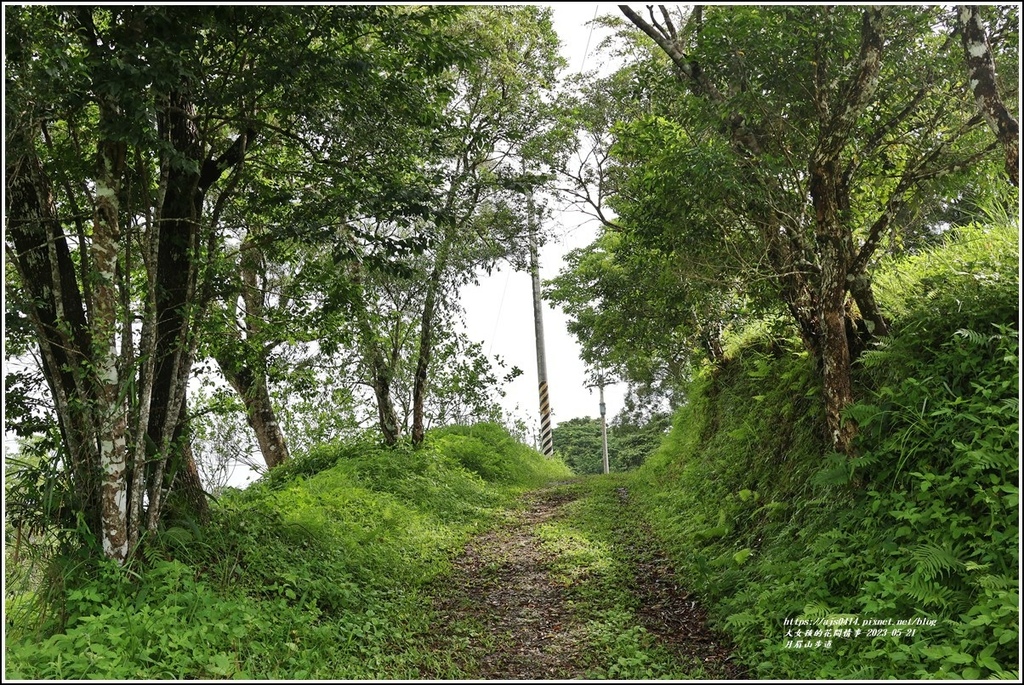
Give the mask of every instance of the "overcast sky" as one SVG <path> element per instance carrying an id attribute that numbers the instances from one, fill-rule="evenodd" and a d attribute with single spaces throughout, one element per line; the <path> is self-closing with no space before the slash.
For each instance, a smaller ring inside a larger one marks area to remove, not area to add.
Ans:
<path id="1" fill-rule="evenodd" d="M 480 285 L 467 287 L 462 294 L 466 314 L 467 334 L 471 339 L 483 342 L 485 354 L 501 356 L 509 367 L 518 366 L 525 373 L 507 386 L 503 406 L 528 422 L 534 432 L 539 424 L 539 404 L 531 280 L 527 272 L 513 272 L 507 268 L 482 280 Z M 587 370 L 581 360 L 579 347 L 566 328 L 566 318 L 561 310 L 545 303 L 543 319 L 552 421 L 554 425 L 572 418 L 599 415 L 598 390 L 585 388 Z M 594 52 L 607 31 L 585 26 L 595 17 L 595 9 L 600 15 L 620 13 L 615 4 L 552 3 L 554 25 L 563 44 L 562 51 L 569 64 L 567 74 L 597 67 L 601 57 Z M 587 245 L 596 238 L 598 227 L 597 222 L 578 212 L 560 211 L 556 208 L 553 223 L 544 228 L 558 237 L 544 246 L 540 254 L 540 272 L 542 280 L 554 278 L 561 269 L 563 256 L 571 249 Z M 625 386 L 615 385 L 604 388 L 609 420 L 621 409 Z"/>

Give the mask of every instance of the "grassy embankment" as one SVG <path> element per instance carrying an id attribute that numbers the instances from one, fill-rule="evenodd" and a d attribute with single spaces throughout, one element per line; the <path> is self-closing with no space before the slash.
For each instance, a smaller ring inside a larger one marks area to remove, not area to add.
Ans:
<path id="1" fill-rule="evenodd" d="M 758 678 L 1009 678 L 1019 674 L 1019 585 L 1018 228 L 968 228 L 946 245 L 891 265 L 876 279 L 876 293 L 893 322 L 892 336 L 864 355 L 856 369 L 858 404 L 849 411 L 861 426 L 854 460 L 830 454 L 822 439 L 819 390 L 806 354 L 795 341 L 752 330 L 733 342 L 725 365 L 698 377 L 664 444 L 631 480 L 646 513 L 684 575 L 711 608 L 712 621 L 736 641 L 739 657 Z"/>
<path id="2" fill-rule="evenodd" d="M 243 492 L 225 493 L 213 507 L 213 521 L 206 527 L 173 527 L 147 548 L 145 560 L 127 571 L 107 564 L 77 565 L 67 561 L 52 564 L 45 614 L 31 591 L 12 596 L 19 579 L 12 575 L 7 600 L 6 678 L 71 679 L 249 678 L 254 679 L 411 679 L 425 669 L 439 677 L 459 677 L 456 654 L 430 644 L 431 605 L 425 587 L 449 568 L 451 558 L 471 535 L 501 521 L 500 515 L 522 491 L 570 475 L 567 468 L 512 440 L 504 430 L 493 425 L 433 430 L 424 449 L 384 449 L 371 443 L 323 446 L 279 469 Z"/>

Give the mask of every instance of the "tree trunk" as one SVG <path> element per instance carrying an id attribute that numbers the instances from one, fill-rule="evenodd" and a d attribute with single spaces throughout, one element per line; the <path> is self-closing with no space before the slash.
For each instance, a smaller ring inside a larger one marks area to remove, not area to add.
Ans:
<path id="1" fill-rule="evenodd" d="M 246 130 L 219 158 L 205 158 L 198 132 L 194 122 L 195 108 L 189 96 L 180 92 L 171 92 L 158 118 L 161 137 L 170 140 L 177 158 L 164 161 L 168 165 L 166 191 L 159 215 L 160 230 L 155 297 L 157 354 L 148 434 L 154 451 L 156 467 L 150 477 L 150 529 L 155 529 L 158 521 L 161 493 L 168 484 L 167 473 L 198 474 L 190 450 L 183 447 L 186 436 L 183 424 L 186 389 L 191 370 L 195 320 L 201 305 L 197 292 L 201 238 L 201 219 L 206 193 L 225 171 L 241 162 L 254 133 Z M 192 513 L 199 521 L 209 518 L 208 504 L 198 478 L 186 477 L 179 482 L 179 487 L 188 488 L 181 500 L 196 508 Z"/>
<path id="2" fill-rule="evenodd" d="M 374 344 L 370 352 L 372 381 L 378 408 L 379 424 L 386 444 L 393 447 L 401 437 L 401 430 L 391 395 L 391 372 L 379 348 Z"/>
<path id="3" fill-rule="evenodd" d="M 99 449 L 99 462 L 102 475 L 101 514 L 102 547 L 105 556 L 123 564 L 128 554 L 126 453 L 127 426 L 124 403 L 121 399 L 121 379 L 118 367 L 118 290 L 116 280 L 119 246 L 119 197 L 126 145 L 102 139 L 98 146 L 99 167 L 95 187 L 94 225 L 91 246 L 92 275 L 91 301 L 89 305 L 92 334 L 92 366 L 97 376 L 96 419 Z M 100 111 L 101 125 L 110 125 L 118 115 L 116 109 L 108 103 L 101 102 Z"/>
<path id="4" fill-rule="evenodd" d="M 271 401 L 265 375 L 253 371 L 250 367 L 234 363 L 220 356 L 217 361 L 224 375 L 242 399 L 248 423 L 255 433 L 261 452 L 268 469 L 272 469 L 290 458 L 286 440 L 278 422 Z"/>
<path id="5" fill-rule="evenodd" d="M 835 450 L 843 454 L 852 455 L 852 444 L 856 431 L 855 423 L 843 421 L 842 412 L 853 401 L 850 356 L 846 324 L 846 277 L 848 265 L 847 244 L 840 221 L 836 196 L 838 176 L 835 161 L 818 158 L 811 164 L 811 193 L 816 213 L 816 236 L 821 262 L 819 297 L 821 336 L 821 363 L 827 428 Z"/>
<path id="6" fill-rule="evenodd" d="M 226 337 L 226 347 L 215 357 L 226 378 L 239 394 L 245 408 L 247 421 L 254 432 L 266 465 L 270 469 L 288 460 L 290 455 L 284 435 L 280 428 L 270 397 L 267 375 L 267 341 L 264 333 L 266 309 L 266 263 L 262 251 L 250 236 L 242 242 L 239 257 L 239 269 L 241 293 L 244 304 L 244 325 L 237 325 Z"/>
<path id="7" fill-rule="evenodd" d="M 868 329 L 867 333 L 871 337 L 889 336 L 889 323 L 882 313 L 874 294 L 870 278 L 864 273 L 859 273 L 848 279 L 850 292 L 856 303 L 861 316 L 866 323 Z"/>
<path id="8" fill-rule="evenodd" d="M 96 393 L 86 369 L 92 340 L 70 250 L 57 215 L 51 184 L 33 148 L 33 143 L 23 130 L 12 135 L 6 172 L 7 239 L 11 256 L 28 299 L 27 313 L 36 331 L 43 371 L 53 400 L 73 482 L 76 509 L 83 513 L 88 530 L 98 533 L 102 530 L 100 474 L 97 435 L 87 408 Z"/>
<path id="9" fill-rule="evenodd" d="M 428 281 L 421 320 L 420 337 L 413 392 L 413 419 L 411 440 L 414 446 L 421 445 L 425 437 L 424 414 L 425 397 L 428 389 L 428 374 L 433 344 L 433 328 L 437 296 L 441 283 L 441 278 L 444 268 L 444 258 L 439 256 Z"/>
<path id="10" fill-rule="evenodd" d="M 203 487 L 192 449 L 191 439 L 187 422 L 187 398 L 183 398 L 178 419 L 175 423 L 176 429 L 173 439 L 172 448 L 175 458 L 167 461 L 168 469 L 164 480 L 167 499 L 167 511 L 162 512 L 162 516 L 180 517 L 194 520 L 204 525 L 210 521 L 210 512 L 206 493 Z"/>
<path id="11" fill-rule="evenodd" d="M 190 369 L 190 327 L 197 274 L 197 254 L 199 247 L 199 220 L 203 198 L 199 190 L 199 171 L 180 160 L 168 161 L 166 191 L 159 215 L 160 237 L 157 259 L 156 299 L 156 351 L 155 374 L 148 431 L 155 467 L 149 478 L 150 529 L 154 531 L 159 521 L 162 493 L 167 485 L 166 476 L 179 470 L 184 452 L 176 445 L 183 435 L 178 424 Z M 201 159 L 201 150 L 193 118 L 195 111 L 189 99 L 180 93 L 171 93 L 160 118 L 161 135 L 172 142 L 176 156 L 195 161 Z M 190 501 L 203 501 L 196 518 L 206 517 L 205 498 L 189 497 Z"/>
<path id="12" fill-rule="evenodd" d="M 359 294 L 353 304 L 353 315 L 357 325 L 365 370 L 369 377 L 369 383 L 373 389 L 378 411 L 378 422 L 385 445 L 395 446 L 401 437 L 401 429 L 391 392 L 394 365 L 397 355 L 397 350 L 393 350 L 391 364 L 385 356 L 380 339 L 374 329 L 374 324 L 370 317 L 370 304 L 367 300 L 361 268 L 357 267 L 352 273 L 352 281 L 359 289 Z"/>
<path id="13" fill-rule="evenodd" d="M 700 335 L 700 339 L 710 362 L 714 365 L 720 364 L 725 357 L 721 342 L 721 338 L 722 328 L 721 324 L 717 324 L 712 328 L 706 326 Z"/>
<path id="14" fill-rule="evenodd" d="M 965 54 L 969 84 L 980 112 L 1004 149 L 1006 173 L 1011 184 L 1019 188 L 1019 124 L 1006 108 L 998 92 L 995 65 L 978 7 L 962 5 L 958 7 L 958 25 Z"/>

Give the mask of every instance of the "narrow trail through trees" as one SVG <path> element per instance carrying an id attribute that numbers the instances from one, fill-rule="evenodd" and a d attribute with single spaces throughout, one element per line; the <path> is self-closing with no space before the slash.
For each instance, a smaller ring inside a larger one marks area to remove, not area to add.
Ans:
<path id="1" fill-rule="evenodd" d="M 616 488 L 613 506 L 622 513 L 609 528 L 611 539 L 596 542 L 580 528 L 572 510 L 595 493 L 572 481 L 556 483 L 524 495 L 522 507 L 509 513 L 509 522 L 473 539 L 455 561 L 453 572 L 435 586 L 435 606 L 441 619 L 435 637 L 437 646 L 455 651 L 470 677 L 495 680 L 578 679 L 593 677 L 619 677 L 630 679 L 621 662 L 653 666 L 652 676 L 683 673 L 700 678 L 743 678 L 742 670 L 731 661 L 729 648 L 707 628 L 704 609 L 677 584 L 670 563 L 650 545 L 650 530 L 633 525 L 625 512 L 631 506 L 626 488 Z M 615 635 L 626 635 L 644 648 L 624 655 Z M 578 552 L 589 541 L 608 555 L 599 561 Z M 630 616 L 629 625 L 618 623 L 610 631 L 606 616 Z M 562 530 L 571 543 L 559 542 L 551 537 L 552 526 Z"/>

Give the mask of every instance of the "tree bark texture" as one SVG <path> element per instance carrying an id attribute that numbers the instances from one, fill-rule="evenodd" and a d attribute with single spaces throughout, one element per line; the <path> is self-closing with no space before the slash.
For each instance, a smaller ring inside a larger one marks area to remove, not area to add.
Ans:
<path id="1" fill-rule="evenodd" d="M 834 449 L 844 454 L 852 454 L 852 442 L 856 432 L 854 422 L 843 422 L 842 412 L 853 401 L 850 356 L 845 313 L 847 263 L 846 244 L 842 234 L 835 199 L 835 165 L 820 160 L 811 167 L 811 192 L 815 207 L 817 224 L 816 237 L 821 257 L 821 271 L 818 296 L 821 337 L 821 361 L 826 421 Z"/>
<path id="2" fill-rule="evenodd" d="M 377 402 L 379 422 L 385 443 L 390 446 L 396 445 L 401 437 L 401 430 L 391 394 L 391 370 L 378 346 L 374 345 L 370 352 L 370 360 L 373 388 Z"/>
<path id="3" fill-rule="evenodd" d="M 102 139 L 98 146 L 98 166 L 96 183 L 93 233 L 90 251 L 92 266 L 91 301 L 89 305 L 93 344 L 92 357 L 97 380 L 96 404 L 100 466 L 102 474 L 101 516 L 102 520 L 101 541 L 104 554 L 122 564 L 128 555 L 126 452 L 127 425 L 125 404 L 120 400 L 122 382 L 118 367 L 119 354 L 117 349 L 119 292 L 116 277 L 119 248 L 119 198 L 125 153 L 125 144 Z M 119 113 L 110 103 L 101 101 L 100 111 L 101 125 L 111 125 Z"/>
<path id="4" fill-rule="evenodd" d="M 960 5 L 957 9 L 958 25 L 964 50 L 970 88 L 977 104 L 978 109 L 1004 149 L 1006 173 L 1011 184 L 1019 188 L 1019 124 L 1006 107 L 998 92 L 995 64 L 984 27 L 981 21 L 980 8 L 976 6 Z"/>
<path id="5" fill-rule="evenodd" d="M 286 439 L 278 421 L 270 396 L 265 375 L 258 373 L 249 364 L 241 364 L 219 356 L 217 361 L 226 378 L 241 398 L 245 409 L 247 421 L 254 432 L 267 468 L 271 469 L 287 461 L 290 457 Z"/>
<path id="6" fill-rule="evenodd" d="M 28 136 L 16 131 L 12 146 L 20 155 L 9 149 L 6 176 L 7 237 L 9 250 L 29 302 L 28 313 L 36 332 L 44 374 L 52 397 L 75 488 L 75 505 L 84 515 L 87 528 L 98 533 L 102 529 L 100 471 L 97 431 L 88 408 L 96 394 L 93 380 L 86 371 L 92 338 L 68 243 L 57 216 L 51 184 Z"/>
<path id="7" fill-rule="evenodd" d="M 237 315 L 232 318 L 238 323 L 224 338 L 222 346 L 214 356 L 225 377 L 241 398 L 248 423 L 253 430 L 268 470 L 288 461 L 290 455 L 285 436 L 280 426 L 269 392 L 267 347 L 270 343 L 264 337 L 266 307 L 265 279 L 266 265 L 262 252 L 256 243 L 248 238 L 242 244 L 239 253 L 239 279 L 241 299 L 244 306 L 240 321 Z"/>
<path id="8" fill-rule="evenodd" d="M 207 192 L 226 170 L 242 162 L 253 131 L 246 131 L 218 158 L 207 157 L 195 125 L 195 106 L 190 96 L 182 92 L 171 92 L 158 118 L 161 137 L 171 143 L 174 153 L 166 162 L 169 168 L 164 199 L 158 219 L 160 226 L 155 300 L 157 357 L 148 432 L 157 467 L 148 478 L 151 507 L 155 504 L 158 510 L 163 491 L 169 486 L 168 472 L 198 473 L 194 463 L 188 463 L 192 452 L 183 448 L 186 436 L 182 421 L 187 383 L 191 371 L 195 321 L 201 304 L 197 299 L 202 212 Z M 197 507 L 193 513 L 201 521 L 209 516 L 208 504 L 197 479 L 186 478 L 180 485 L 197 491 L 186 493 L 183 499 Z M 158 517 L 150 516 L 149 527 L 155 529 Z"/>
<path id="9" fill-rule="evenodd" d="M 159 118 L 161 138 L 169 141 L 174 151 L 169 163 L 165 197 L 159 214 L 160 238 L 157 257 L 156 310 L 156 348 L 155 373 L 148 432 L 155 467 L 148 478 L 150 508 L 155 514 L 159 511 L 168 473 L 177 471 L 183 452 L 173 446 L 179 444 L 184 434 L 178 424 L 191 365 L 189 354 L 192 312 L 198 271 L 199 221 L 203 198 L 199 188 L 199 172 L 187 163 L 202 159 L 202 151 L 194 121 L 195 109 L 188 97 L 181 93 L 171 93 Z M 159 521 L 159 515 L 150 515 L 148 527 L 155 531 Z M 196 512 L 201 518 L 205 511 Z"/>
<path id="10" fill-rule="evenodd" d="M 411 437 L 413 445 L 421 445 L 425 436 L 425 400 L 428 389 L 428 374 L 433 345 L 433 330 L 438 291 L 441 286 L 441 279 L 445 266 L 443 256 L 438 256 L 438 262 L 434 266 L 429 278 L 421 317 L 420 338 L 414 381 L 413 396 L 413 417 Z"/>

